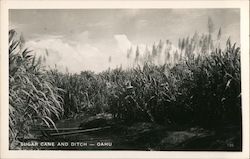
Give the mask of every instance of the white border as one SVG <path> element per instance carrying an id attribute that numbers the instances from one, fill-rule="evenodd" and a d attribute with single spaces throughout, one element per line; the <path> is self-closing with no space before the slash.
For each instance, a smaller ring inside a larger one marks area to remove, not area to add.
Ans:
<path id="1" fill-rule="evenodd" d="M 0 118 L 1 124 L 1 144 L 0 146 L 1 154 L 0 158 L 6 159 L 7 158 L 26 158 L 24 159 L 32 158 L 36 159 L 41 158 L 242 158 L 249 158 L 249 36 L 249 1 L 225 1 L 227 0 L 219 1 L 167 1 L 142 1 L 144 0 L 136 1 L 69 1 L 64 1 L 58 0 L 52 1 L 48 1 L 13 0 L 9 1 L 3 0 L 1 2 L 1 48 L 0 56 L 1 80 L 0 86 L 1 90 L 1 114 Z M 242 88 L 243 136 L 243 152 L 208 152 L 194 151 L 190 152 L 180 151 L 149 151 L 151 152 L 143 151 L 57 151 L 26 151 L 22 150 L 20 151 L 8 150 L 8 82 L 8 9 L 72 9 L 95 8 L 240 8 L 241 10 L 241 48 Z"/>

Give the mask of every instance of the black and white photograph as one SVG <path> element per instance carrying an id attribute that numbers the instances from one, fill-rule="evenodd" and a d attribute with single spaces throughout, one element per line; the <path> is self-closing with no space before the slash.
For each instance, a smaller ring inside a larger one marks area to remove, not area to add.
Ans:
<path id="1" fill-rule="evenodd" d="M 245 134 L 243 134 L 242 69 L 242 53 L 241 28 L 241 8 L 216 7 L 212 8 L 139 8 L 129 8 L 14 8 L 8 9 L 8 105 L 8 146 L 8 150 L 29 151 L 65 150 L 70 151 L 129 151 L 142 152 L 147 151 L 222 152 L 242 152 Z"/>

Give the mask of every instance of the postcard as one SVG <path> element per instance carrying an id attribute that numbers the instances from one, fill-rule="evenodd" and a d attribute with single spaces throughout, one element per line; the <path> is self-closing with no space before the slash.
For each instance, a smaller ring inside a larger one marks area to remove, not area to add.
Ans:
<path id="1" fill-rule="evenodd" d="M 249 152 L 249 1 L 58 1 L 1 1 L 1 79 L 1 157 L 6 158 L 249 158 Z"/>

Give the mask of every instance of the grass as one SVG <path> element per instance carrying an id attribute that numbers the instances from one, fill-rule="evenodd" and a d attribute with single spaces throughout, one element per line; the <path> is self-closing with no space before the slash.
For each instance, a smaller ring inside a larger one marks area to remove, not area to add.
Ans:
<path id="1" fill-rule="evenodd" d="M 52 85 L 51 81 L 54 81 L 47 74 L 45 70 L 41 66 L 41 59 L 36 60 L 36 59 L 28 50 L 23 48 L 23 43 L 21 39 L 14 30 L 9 30 L 9 61 L 10 65 L 9 70 L 9 107 L 10 145 L 10 149 L 14 148 L 17 144 L 18 138 L 27 136 L 29 133 L 29 129 L 34 125 L 45 125 L 49 127 L 56 127 L 52 119 L 57 118 L 63 115 L 62 100 L 63 100 L 59 95 L 60 89 Z"/>
<path id="2" fill-rule="evenodd" d="M 196 32 L 192 38 L 187 37 L 179 40 L 179 52 L 175 52 L 174 56 L 170 56 L 170 52 L 165 51 L 165 64 L 155 64 L 162 49 L 162 41 L 158 46 L 154 45 L 152 52 L 147 53 L 147 57 L 138 64 L 139 55 L 139 51 L 135 57 L 137 64 L 135 67 L 125 70 L 121 68 L 111 69 L 105 71 L 98 74 L 88 71 L 83 71 L 79 74 L 65 73 L 60 72 L 56 69 L 52 70 L 46 70 L 42 67 L 41 60 L 31 55 L 29 51 L 23 48 L 22 39 L 16 39 L 16 32 L 12 30 L 9 32 L 10 38 L 9 54 L 10 66 L 10 91 L 9 95 L 10 99 L 10 142 L 15 143 L 18 137 L 28 134 L 31 125 L 39 125 L 54 126 L 54 121 L 58 120 L 60 117 L 67 118 L 73 114 L 79 114 L 86 113 L 94 115 L 101 113 L 111 113 L 114 119 L 118 121 L 123 121 L 127 123 L 144 122 L 151 122 L 163 125 L 197 125 L 206 128 L 213 129 L 225 125 L 234 125 L 241 126 L 241 86 L 240 63 L 240 48 L 233 44 L 228 39 L 225 50 L 220 49 L 219 40 L 219 34 L 215 43 L 212 38 L 211 34 L 199 36 Z"/>
<path id="3" fill-rule="evenodd" d="M 80 74 L 66 74 L 60 73 L 55 70 L 50 74 L 58 79 L 55 81 L 63 81 L 57 83 L 57 87 L 64 89 L 64 106 L 66 114 L 72 112 L 76 113 L 89 111 L 94 114 L 105 112 L 113 113 L 114 118 L 128 122 L 145 121 L 157 122 L 163 124 L 184 124 L 190 122 L 204 126 L 210 127 L 228 122 L 239 123 L 241 118 L 240 73 L 240 49 L 228 42 L 226 50 L 216 49 L 210 54 L 204 55 L 192 56 L 182 60 L 177 64 L 172 67 L 166 64 L 158 66 L 150 63 L 146 63 L 142 66 L 138 66 L 132 69 L 124 70 L 120 68 L 112 70 L 108 70 L 99 74 L 95 74 L 91 72 L 83 72 Z"/>

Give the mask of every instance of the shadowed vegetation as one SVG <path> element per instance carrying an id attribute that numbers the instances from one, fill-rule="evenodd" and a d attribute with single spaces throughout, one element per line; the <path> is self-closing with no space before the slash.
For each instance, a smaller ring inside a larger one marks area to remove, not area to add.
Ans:
<path id="1" fill-rule="evenodd" d="M 221 49 L 219 40 L 221 35 L 221 28 L 218 33 L 217 40 L 213 40 L 210 27 L 209 35 L 198 35 L 196 32 L 192 38 L 187 37 L 179 40 L 179 51 L 170 56 L 169 47 L 162 50 L 163 41 L 160 41 L 158 47 L 154 44 L 152 51 L 146 50 L 145 57 L 141 57 L 137 48 L 135 59 L 136 63 L 134 67 L 125 70 L 121 68 L 111 69 L 105 71 L 98 74 L 88 71 L 84 71 L 79 74 L 65 73 L 60 72 L 56 69 L 50 70 L 45 70 L 42 66 L 42 61 L 31 54 L 29 50 L 23 47 L 24 42 L 22 38 L 17 38 L 16 33 L 13 29 L 9 33 L 9 80 L 10 140 L 11 146 L 15 146 L 19 138 L 28 134 L 33 125 L 43 125 L 49 127 L 55 127 L 54 122 L 61 118 L 65 119 L 87 114 L 93 116 L 97 115 L 101 113 L 110 114 L 115 122 L 123 123 L 129 125 L 141 122 L 146 122 L 168 127 L 190 127 L 197 126 L 211 130 L 215 130 L 227 126 L 234 126 L 238 127 L 237 131 L 241 131 L 241 101 L 240 48 L 235 44 L 231 44 L 230 38 L 227 42 L 225 49 Z M 165 55 L 163 64 L 155 63 L 163 51 Z M 129 53 L 127 58 L 131 58 Z M 165 42 L 168 46 L 169 41 Z"/>

